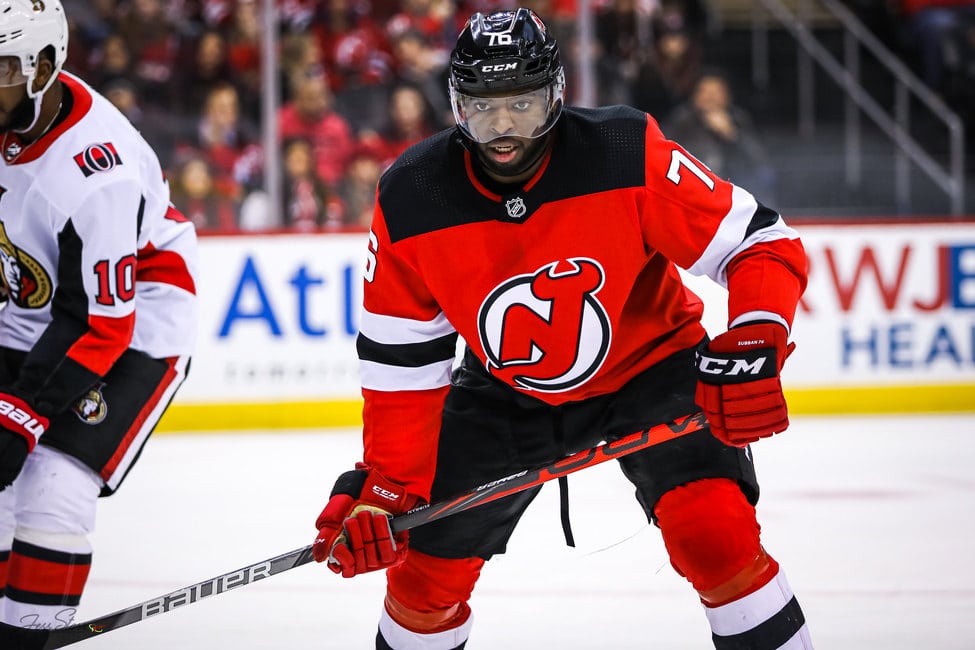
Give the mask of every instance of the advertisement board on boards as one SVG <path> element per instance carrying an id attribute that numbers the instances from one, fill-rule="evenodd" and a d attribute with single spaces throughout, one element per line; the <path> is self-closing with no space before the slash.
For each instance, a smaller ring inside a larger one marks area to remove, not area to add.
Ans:
<path id="1" fill-rule="evenodd" d="M 794 413 L 975 410 L 975 224 L 808 224 L 798 225 L 809 259 L 809 283 L 796 316 L 792 338 L 799 344 L 782 374 Z M 318 423 L 353 424 L 358 420 L 360 403 L 355 343 L 367 233 L 201 237 L 201 331 L 190 374 L 165 421 L 167 427 L 312 426 Z M 706 278 L 684 276 L 692 289 L 706 301 L 705 325 L 712 335 L 724 330 L 727 317 L 726 291 Z"/>

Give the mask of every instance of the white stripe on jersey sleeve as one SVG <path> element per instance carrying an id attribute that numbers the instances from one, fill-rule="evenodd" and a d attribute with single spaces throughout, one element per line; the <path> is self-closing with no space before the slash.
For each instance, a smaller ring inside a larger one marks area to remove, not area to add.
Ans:
<path id="1" fill-rule="evenodd" d="M 359 332 L 367 338 L 380 344 L 400 344 L 421 343 L 433 340 L 456 332 L 442 311 L 431 321 L 424 321 L 376 314 L 363 309 L 361 313 Z"/>
<path id="2" fill-rule="evenodd" d="M 737 326 L 756 321 L 771 321 L 776 322 L 784 326 L 787 331 L 791 331 L 789 323 L 780 315 L 772 312 L 761 310 L 747 312 L 742 314 L 729 323 L 729 330 Z"/>
<path id="3" fill-rule="evenodd" d="M 754 232 L 745 240 L 745 234 L 758 206 L 756 199 L 747 191 L 737 186 L 733 186 L 731 209 L 722 221 L 712 240 L 702 255 L 687 271 L 696 276 L 705 275 L 727 289 L 727 265 L 737 254 L 755 244 L 782 239 L 797 239 L 799 234 L 780 218 L 773 225 Z"/>
<path id="4" fill-rule="evenodd" d="M 443 387 L 449 384 L 453 361 L 449 359 L 444 361 L 417 367 L 396 366 L 361 360 L 360 365 L 360 379 L 362 388 L 381 391 L 427 390 Z"/>

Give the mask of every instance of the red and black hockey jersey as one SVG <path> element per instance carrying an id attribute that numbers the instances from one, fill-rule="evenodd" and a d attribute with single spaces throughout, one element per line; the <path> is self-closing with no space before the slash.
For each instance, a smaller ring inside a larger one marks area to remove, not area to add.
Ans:
<path id="1" fill-rule="evenodd" d="M 0 388 L 21 397 L 46 416 L 61 411 L 102 377 L 128 347 L 158 358 L 191 354 L 196 338 L 197 312 L 196 286 L 197 244 L 194 229 L 169 203 L 169 189 L 156 156 L 138 132 L 112 104 L 75 76 L 62 72 L 63 97 L 61 110 L 52 128 L 32 143 L 21 144 L 13 133 L 6 133 L 0 145 L 0 255 L 5 306 L 0 311 L 0 346 L 28 353 L 14 383 Z"/>
<path id="2" fill-rule="evenodd" d="M 717 177 L 678 145 L 664 138 L 653 119 L 634 109 L 614 107 L 595 109 L 566 109 L 556 127 L 554 146 L 537 174 L 525 184 L 494 192 L 474 173 L 472 156 L 455 130 L 445 131 L 407 150 L 380 180 L 370 243 L 358 344 L 363 388 L 365 460 L 421 496 L 427 496 L 435 459 L 437 436 L 458 333 L 492 375 L 517 390 L 552 405 L 616 391 L 632 377 L 678 350 L 695 345 L 704 337 L 701 300 L 683 285 L 676 266 L 728 286 L 730 323 L 762 318 L 790 325 L 805 281 L 805 257 L 797 235 L 776 212 L 759 204 L 749 192 Z"/>

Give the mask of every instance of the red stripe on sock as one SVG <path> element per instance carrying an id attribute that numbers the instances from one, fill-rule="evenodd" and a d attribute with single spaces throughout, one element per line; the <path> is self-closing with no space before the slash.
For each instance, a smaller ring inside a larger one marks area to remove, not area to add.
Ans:
<path id="1" fill-rule="evenodd" d="M 9 561 L 10 551 L 0 552 L 0 593 L 7 583 L 8 572 L 9 568 Z"/>
<path id="2" fill-rule="evenodd" d="M 68 564 L 26 557 L 15 552 L 10 555 L 8 571 L 8 584 L 13 587 L 22 591 L 55 595 L 81 596 L 91 568 L 90 561 L 83 563 Z"/>

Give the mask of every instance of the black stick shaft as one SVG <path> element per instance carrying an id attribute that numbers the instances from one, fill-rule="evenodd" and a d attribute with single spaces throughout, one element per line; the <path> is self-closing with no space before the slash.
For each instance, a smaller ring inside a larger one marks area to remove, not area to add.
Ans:
<path id="1" fill-rule="evenodd" d="M 455 498 L 419 507 L 392 518 L 392 532 L 400 532 L 503 498 L 549 481 L 661 443 L 701 429 L 707 423 L 703 413 L 696 413 L 673 422 L 655 426 L 571 455 L 544 467 L 528 470 L 490 482 Z"/>
<path id="2" fill-rule="evenodd" d="M 569 474 L 682 436 L 702 429 L 707 422 L 703 413 L 696 413 L 669 423 L 655 426 L 574 454 L 542 467 L 523 471 L 480 486 L 454 498 L 423 506 L 393 517 L 391 525 L 394 532 L 401 532 L 494 501 Z M 313 561 L 311 546 L 309 545 L 292 551 L 163 595 L 107 615 L 55 630 L 23 630 L 0 623 L 0 640 L 7 634 L 14 635 L 25 650 L 51 650 L 82 641 L 178 608 L 295 568 Z"/>

